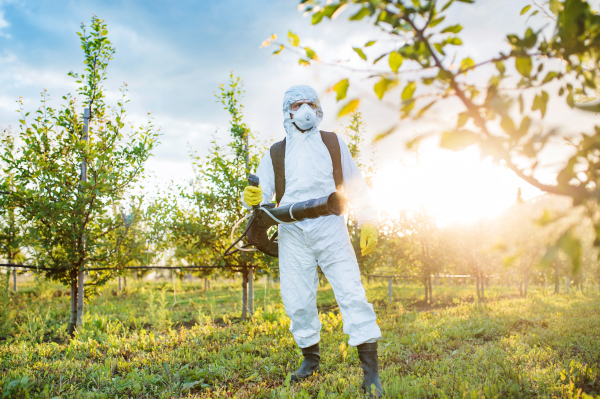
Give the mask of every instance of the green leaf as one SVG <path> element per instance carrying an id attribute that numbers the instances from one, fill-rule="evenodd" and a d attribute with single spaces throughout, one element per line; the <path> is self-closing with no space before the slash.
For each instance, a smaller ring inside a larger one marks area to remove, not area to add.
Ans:
<path id="1" fill-rule="evenodd" d="M 459 114 L 457 121 L 456 127 L 459 128 L 463 127 L 467 122 L 470 118 L 470 116 L 468 112 L 463 112 Z"/>
<path id="2" fill-rule="evenodd" d="M 364 7 L 355 14 L 348 19 L 351 20 L 360 20 L 366 16 L 368 16 L 373 15 L 368 7 Z"/>
<path id="3" fill-rule="evenodd" d="M 432 101 L 420 109 L 417 116 L 420 117 L 424 115 L 437 101 L 438 100 L 434 100 Z"/>
<path id="4" fill-rule="evenodd" d="M 416 84 L 413 80 L 407 84 L 403 90 L 401 95 L 401 99 L 404 101 L 408 100 L 412 98 L 416 88 Z"/>
<path id="5" fill-rule="evenodd" d="M 351 100 L 342 107 L 337 116 L 339 118 L 351 113 L 357 109 L 360 103 L 359 99 L 354 99 L 352 100 Z"/>
<path id="6" fill-rule="evenodd" d="M 389 65 L 390 67 L 393 72 L 397 72 L 401 65 L 402 65 L 403 59 L 402 55 L 395 51 L 394 51 L 390 53 L 389 58 Z"/>
<path id="7" fill-rule="evenodd" d="M 532 62 L 530 56 L 525 56 L 527 57 L 517 57 L 515 60 L 515 65 L 518 72 L 523 76 L 528 78 L 530 76 L 532 68 Z"/>
<path id="8" fill-rule="evenodd" d="M 449 1 L 444 5 L 440 11 L 441 12 L 445 11 L 454 1 L 455 0 L 451 0 Z"/>
<path id="9" fill-rule="evenodd" d="M 458 25 L 455 25 L 447 27 L 440 32 L 442 33 L 458 33 L 463 29 L 462 26 L 457 24 Z"/>
<path id="10" fill-rule="evenodd" d="M 515 125 L 512 119 L 508 116 L 502 116 L 501 121 L 501 126 L 503 130 L 507 133 L 512 136 L 514 133 L 515 129 Z"/>
<path id="11" fill-rule="evenodd" d="M 579 104 L 575 104 L 573 105 L 579 109 L 586 111 L 596 113 L 600 112 L 600 102 L 597 102 L 593 104 L 589 103 Z"/>
<path id="12" fill-rule="evenodd" d="M 444 47 L 446 43 L 444 42 L 440 43 L 434 43 L 434 46 L 437 51 L 442 55 L 445 55 L 445 51 L 444 53 L 443 48 Z"/>
<path id="13" fill-rule="evenodd" d="M 320 23 L 325 15 L 324 11 L 320 11 L 322 12 L 317 12 L 313 14 L 311 22 L 313 26 L 317 24 Z"/>
<path id="14" fill-rule="evenodd" d="M 305 48 L 305 49 L 307 57 L 314 60 L 318 60 L 318 57 L 314 51 L 308 47 Z"/>
<path id="15" fill-rule="evenodd" d="M 453 37 L 448 40 L 447 43 L 452 45 L 456 45 L 458 46 L 463 44 L 462 40 L 461 39 L 457 37 Z"/>
<path id="16" fill-rule="evenodd" d="M 367 58 L 363 51 L 359 48 L 357 47 L 353 47 L 353 50 L 364 60 L 368 59 Z"/>
<path id="17" fill-rule="evenodd" d="M 388 89 L 395 86 L 398 82 L 396 79 L 388 79 L 384 77 L 382 77 L 374 86 L 374 91 L 380 100 L 382 99 Z"/>
<path id="18" fill-rule="evenodd" d="M 346 98 L 347 90 L 349 86 L 349 80 L 347 79 L 343 79 L 337 83 L 333 86 L 333 90 L 337 93 L 336 100 L 339 101 Z"/>
<path id="19" fill-rule="evenodd" d="M 396 129 L 398 125 L 396 124 L 389 129 L 384 132 L 378 133 L 374 139 L 375 143 L 376 142 L 384 138 L 393 133 Z"/>
<path id="20" fill-rule="evenodd" d="M 373 64 L 375 64 L 387 55 L 388 55 L 388 53 L 384 53 L 382 54 L 373 61 Z"/>
<path id="21" fill-rule="evenodd" d="M 462 72 L 464 72 L 469 69 L 475 67 L 476 64 L 475 63 L 471 58 L 467 57 L 461 61 L 460 70 Z"/>
<path id="22" fill-rule="evenodd" d="M 513 139 L 517 140 L 522 137 L 526 135 L 530 127 L 531 123 L 531 119 L 527 116 L 525 116 L 522 120 L 519 128 L 515 133 L 513 136 Z"/>
<path id="23" fill-rule="evenodd" d="M 520 15 L 522 15 L 526 13 L 531 7 L 531 5 L 525 5 L 527 6 L 523 7 L 520 13 Z"/>
<path id="24" fill-rule="evenodd" d="M 455 150 L 459 150 L 475 144 L 479 142 L 479 137 L 475 133 L 465 130 L 460 129 L 452 131 L 444 132 L 441 139 L 440 146 L 444 148 Z"/>
<path id="25" fill-rule="evenodd" d="M 497 69 L 501 75 L 504 75 L 505 71 L 505 67 L 503 62 L 499 61 L 497 61 L 496 60 L 495 65 Z"/>
<path id="26" fill-rule="evenodd" d="M 371 41 L 367 42 L 364 46 L 364 47 L 368 47 L 371 46 L 377 42 L 375 41 Z"/>
<path id="27" fill-rule="evenodd" d="M 432 28 L 439 24 L 440 23 L 445 19 L 445 16 L 441 16 L 440 18 L 434 19 L 430 22 L 429 27 Z"/>
<path id="28" fill-rule="evenodd" d="M 307 60 L 303 59 L 299 59 L 298 61 L 300 66 L 306 66 L 310 65 L 310 62 Z"/>
<path id="29" fill-rule="evenodd" d="M 553 71 L 549 71 L 546 76 L 543 80 L 543 83 L 546 83 L 552 80 L 558 76 L 558 73 Z"/>
<path id="30" fill-rule="evenodd" d="M 536 95 L 534 98 L 531 110 L 533 111 L 538 110 L 540 110 L 542 117 L 543 118 L 545 114 L 546 110 L 547 103 L 549 98 L 548 94 L 544 91 L 542 91 L 541 95 Z"/>
<path id="31" fill-rule="evenodd" d="M 288 30 L 288 40 L 290 44 L 294 47 L 296 47 L 299 45 L 300 41 L 299 36 L 295 34 L 290 30 L 289 32 Z"/>

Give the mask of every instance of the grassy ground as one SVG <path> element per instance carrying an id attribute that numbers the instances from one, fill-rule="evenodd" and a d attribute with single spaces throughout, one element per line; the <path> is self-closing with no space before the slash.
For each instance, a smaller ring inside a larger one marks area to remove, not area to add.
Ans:
<path id="1" fill-rule="evenodd" d="M 86 306 L 85 325 L 72 340 L 66 339 L 64 332 L 69 311 L 69 302 L 66 289 L 46 282 L 28 284 L 3 307 L 3 336 L 0 342 L 0 385 L 3 397 L 80 398 L 217 398 L 226 397 L 249 398 L 352 398 L 360 396 L 361 373 L 356 350 L 348 346 L 331 288 L 327 285 L 319 289 L 318 299 L 322 323 L 322 368 L 319 374 L 297 385 L 289 385 L 283 379 L 301 363 L 301 354 L 288 330 L 290 323 L 283 310 L 277 286 L 255 283 L 255 314 L 253 321 L 240 322 L 239 281 L 214 283 L 209 292 L 202 292 L 203 283 L 177 283 L 174 292 L 172 283 L 134 283 L 120 293 L 111 285 Z M 527 298 L 518 298 L 516 288 L 489 287 L 485 303 L 476 303 L 474 287 L 434 287 L 436 302 L 432 306 L 421 303 L 422 289 L 419 285 L 395 286 L 393 305 L 388 302 L 386 282 L 366 284 L 368 297 L 375 305 L 383 335 L 380 345 L 381 376 L 388 396 L 394 398 L 544 398 L 549 397 L 574 398 L 600 395 L 600 297 L 595 290 L 555 296 L 534 287 Z"/>

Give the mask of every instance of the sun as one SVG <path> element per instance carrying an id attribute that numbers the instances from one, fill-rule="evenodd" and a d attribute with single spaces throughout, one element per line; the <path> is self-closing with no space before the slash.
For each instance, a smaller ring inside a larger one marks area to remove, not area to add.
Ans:
<path id="1" fill-rule="evenodd" d="M 470 148 L 460 151 L 447 151 L 431 145 L 421 147 L 418 155 L 407 155 L 399 161 L 382 165 L 378 168 L 377 173 L 373 180 L 372 197 L 377 207 L 393 215 L 403 210 L 423 209 L 433 216 L 440 225 L 456 223 L 467 223 L 498 214 L 515 203 L 518 189 L 521 188 L 523 198 L 528 199 L 540 194 L 540 192 L 517 177 L 508 169 L 494 164 L 489 158 L 481 160 L 479 150 L 475 148 Z"/>

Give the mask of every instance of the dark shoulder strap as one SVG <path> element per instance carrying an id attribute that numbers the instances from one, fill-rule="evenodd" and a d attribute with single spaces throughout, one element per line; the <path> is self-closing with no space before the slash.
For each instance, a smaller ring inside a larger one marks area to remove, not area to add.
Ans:
<path id="1" fill-rule="evenodd" d="M 341 154 L 340 147 L 337 135 L 332 132 L 320 131 L 321 137 L 329 152 L 331 157 L 333 169 L 333 176 L 336 188 L 336 190 L 340 190 L 343 183 L 343 173 L 341 163 Z"/>
<path id="2" fill-rule="evenodd" d="M 285 137 L 283 140 L 272 145 L 270 149 L 270 153 L 274 172 L 275 182 L 276 203 L 279 204 L 284 194 L 285 190 L 285 156 L 286 142 Z"/>

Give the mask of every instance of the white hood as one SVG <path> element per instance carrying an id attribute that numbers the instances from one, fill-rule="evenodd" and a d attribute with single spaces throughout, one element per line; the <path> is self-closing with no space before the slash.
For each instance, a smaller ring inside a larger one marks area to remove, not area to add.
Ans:
<path id="1" fill-rule="evenodd" d="M 323 117 L 323 113 L 317 93 L 312 87 L 305 85 L 300 85 L 289 88 L 284 95 L 283 106 L 284 126 L 287 136 L 292 137 L 296 134 L 304 134 L 296 128 L 290 116 L 290 106 L 295 102 L 301 100 L 309 100 L 317 104 L 316 114 L 317 118 L 314 126 L 311 130 L 317 131 Z M 308 131 L 304 133 L 305 135 Z"/>

